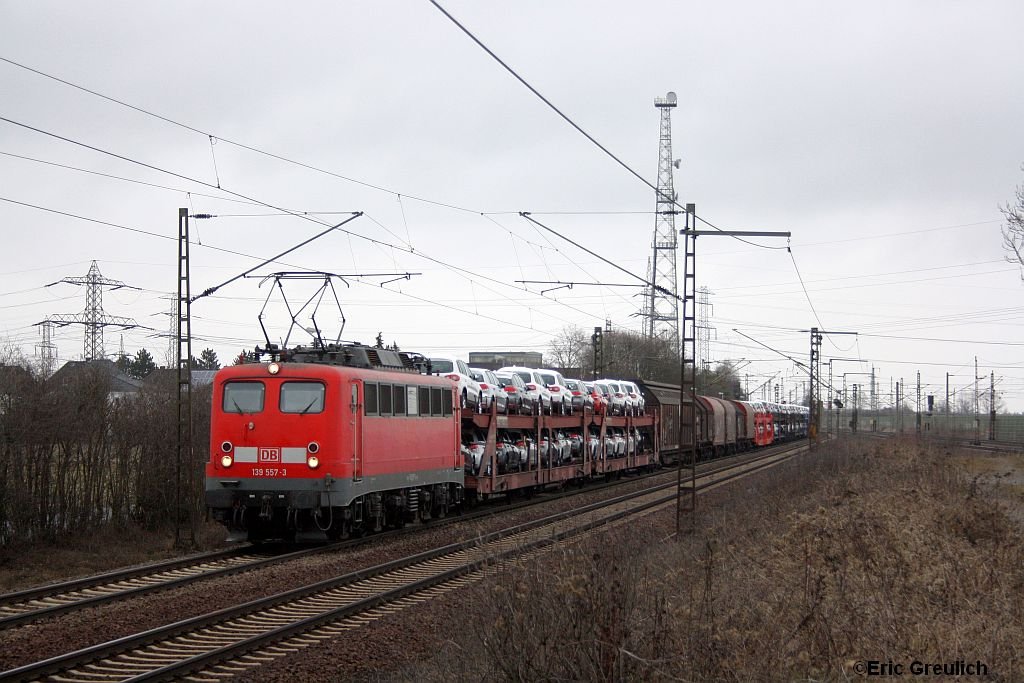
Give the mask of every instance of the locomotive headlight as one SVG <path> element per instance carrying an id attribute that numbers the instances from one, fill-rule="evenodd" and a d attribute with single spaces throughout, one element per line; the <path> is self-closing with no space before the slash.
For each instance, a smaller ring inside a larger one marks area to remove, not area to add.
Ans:
<path id="1" fill-rule="evenodd" d="M 319 465 L 319 458 L 314 455 L 307 456 L 307 465 L 312 469 L 316 469 Z"/>
<path id="2" fill-rule="evenodd" d="M 226 454 L 221 457 L 221 465 L 226 468 L 230 467 L 233 463 L 233 459 L 230 454 Z"/>
<path id="3" fill-rule="evenodd" d="M 277 362 L 273 362 L 268 365 L 267 369 L 270 374 L 275 375 L 279 373 L 280 369 L 280 365 Z"/>

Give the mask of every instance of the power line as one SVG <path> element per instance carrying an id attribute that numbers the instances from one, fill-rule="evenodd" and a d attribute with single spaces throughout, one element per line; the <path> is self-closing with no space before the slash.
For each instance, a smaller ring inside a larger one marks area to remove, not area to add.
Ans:
<path id="1" fill-rule="evenodd" d="M 662 290 L 662 288 L 650 282 L 645 278 L 635 274 L 610 260 L 596 253 L 531 217 L 528 212 L 520 212 L 520 215 L 527 220 L 548 231 L 589 254 L 612 266 L 622 272 L 638 280 L 646 286 Z M 664 289 L 664 292 L 678 297 L 675 293 L 671 293 Z"/>
<path id="2" fill-rule="evenodd" d="M 0 60 L 7 63 L 68 86 L 157 119 L 205 137 L 211 141 L 219 141 L 294 165 L 341 179 L 356 184 L 390 194 L 404 197 L 425 203 L 470 213 L 478 213 L 477 211 L 456 205 L 398 192 L 387 188 L 298 161 L 199 129 L 192 126 L 77 84 L 67 80 L 0 56 Z M 205 182 L 204 184 L 211 187 L 218 187 Z"/>
<path id="3" fill-rule="evenodd" d="M 233 277 L 219 285 L 207 289 L 198 295 L 191 298 L 190 303 L 213 294 L 220 288 L 245 277 L 259 268 L 276 261 L 280 258 L 333 231 L 363 215 L 362 212 L 354 212 L 351 217 L 333 226 L 282 252 L 275 256 L 265 260 L 253 267 L 240 274 Z"/>
<path id="4" fill-rule="evenodd" d="M 474 42 L 524 86 L 560 117 L 625 170 L 658 194 L 658 188 L 648 180 L 623 161 L 550 101 L 504 61 L 435 0 L 428 0 L 433 5 Z M 756 247 L 771 249 L 778 248 L 757 244 L 735 236 L 732 238 Z M 697 215 L 696 217 L 710 227 L 721 232 L 725 231 Z M 672 204 L 681 209 L 685 210 L 684 206 L 672 198 Z"/>
<path id="5" fill-rule="evenodd" d="M 234 202 L 248 204 L 256 204 L 256 202 L 215 195 L 210 195 L 139 180 L 91 170 L 78 167 L 12 153 L 0 151 L 0 155 L 16 158 L 41 164 L 117 180 L 185 194 L 191 194 L 221 201 Z"/>
<path id="6" fill-rule="evenodd" d="M 235 196 L 272 209 L 288 213 L 296 217 L 316 223 L 322 226 L 328 224 L 311 216 L 283 208 L 223 187 L 218 187 L 207 182 L 172 171 L 113 152 L 45 130 L 0 116 L 0 120 L 50 137 L 162 173 L 219 190 Z M 511 286 L 506 283 L 439 260 L 419 251 L 382 241 L 342 228 L 335 228 L 340 232 L 380 246 L 387 247 L 415 255 L 452 270 L 467 274 L 482 280 L 488 280 L 503 286 Z M 569 305 L 563 304 L 568 307 L 591 317 L 599 317 Z"/>
<path id="7" fill-rule="evenodd" d="M 176 238 L 140 229 L 91 218 L 10 199 L 0 196 L 0 200 L 77 219 L 95 223 L 163 239 L 176 241 Z M 389 289 L 390 291 L 415 300 L 419 302 L 432 304 L 450 310 L 470 315 L 474 315 L 489 320 L 501 322 L 537 332 L 534 328 L 512 323 L 490 316 L 448 305 L 435 300 L 429 300 L 403 292 Z M 198 245 L 205 248 L 220 252 L 252 259 L 261 259 L 259 257 L 228 249 L 209 245 Z M 556 301 L 555 303 L 586 313 L 586 312 L 564 303 Z M 2 308 L 6 308 L 30 305 L 31 304 L 18 304 Z M 420 253 L 419 255 L 443 264 Z M 358 281 L 355 281 L 360 284 L 365 284 Z M 283 265 L 292 265 L 286 263 Z M 592 314 L 586 314 L 596 317 Z"/>
<path id="8" fill-rule="evenodd" d="M 22 68 L 36 74 L 56 81 L 68 86 L 88 93 L 100 98 L 155 118 L 206 137 L 210 140 L 211 146 L 215 140 L 224 142 L 289 163 L 330 175 L 351 182 L 392 194 L 400 200 L 403 195 L 393 190 L 345 176 L 300 162 L 235 141 L 221 137 L 148 110 L 80 85 L 6 58 L 0 56 L 0 60 L 17 67 Z M 53 136 L 73 144 L 79 144 L 95 151 L 111 155 L 130 162 L 139 164 L 157 171 L 168 173 L 177 177 L 199 183 L 205 186 L 228 192 L 245 200 L 272 208 L 290 215 L 301 215 L 296 212 L 290 211 L 245 196 L 222 187 L 219 181 L 215 185 L 168 171 L 125 157 L 81 143 L 7 119 L 0 117 L 0 119 L 16 125 L 21 125 L 37 132 Z M 415 200 L 461 211 L 483 214 L 463 207 L 447 203 L 430 200 L 421 197 L 405 194 L 404 196 Z M 655 187 L 613 155 L 567 117 L 559 112 L 569 122 L 614 158 L 622 165 L 642 181 L 657 191 Z M 400 240 L 396 235 L 374 219 L 370 218 L 381 227 Z M 448 265 L 425 256 L 421 253 L 420 255 L 447 267 Z M 343 231 L 350 235 L 370 239 L 354 233 Z M 705 220 L 700 219 L 717 230 L 721 230 Z M 410 248 L 402 250 L 414 254 L 410 244 Z M 534 90 L 535 94 L 544 99 L 539 92 Z M 524 85 L 533 89 L 529 84 L 523 81 Z M 481 42 L 481 47 L 487 48 Z M 437 4 L 438 9 L 444 10 Z M 389 246 L 396 248 L 393 244 Z M 385 243 L 374 242 L 380 244 Z M 512 71 L 514 75 L 518 76 Z"/>
<path id="9" fill-rule="evenodd" d="M 1013 346 L 1024 346 L 1024 342 L 1004 342 L 988 340 L 976 340 L 954 339 L 936 338 L 916 337 L 880 334 L 861 333 L 861 336 L 890 339 L 914 341 L 924 341 L 948 343 L 962 343 L 978 345 Z"/>

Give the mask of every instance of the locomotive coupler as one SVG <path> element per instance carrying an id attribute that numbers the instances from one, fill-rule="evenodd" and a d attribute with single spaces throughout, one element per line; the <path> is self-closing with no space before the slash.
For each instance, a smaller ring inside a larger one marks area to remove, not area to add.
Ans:
<path id="1" fill-rule="evenodd" d="M 263 495 L 261 501 L 261 509 L 259 515 L 260 519 L 270 520 L 273 516 L 273 510 L 271 504 L 271 495 Z"/>

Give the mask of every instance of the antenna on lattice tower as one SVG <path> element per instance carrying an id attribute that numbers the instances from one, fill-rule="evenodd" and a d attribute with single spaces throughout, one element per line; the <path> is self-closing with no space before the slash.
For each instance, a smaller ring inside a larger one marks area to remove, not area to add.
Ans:
<path id="1" fill-rule="evenodd" d="M 702 365 L 706 373 L 710 367 L 710 345 L 711 335 L 714 330 L 717 341 L 717 330 L 709 323 L 713 308 L 708 297 L 713 293 L 706 287 L 700 287 L 697 291 L 696 313 L 697 351 L 697 358 L 701 359 Z"/>
<path id="2" fill-rule="evenodd" d="M 648 280 L 651 284 L 645 291 L 644 318 L 644 337 L 665 339 L 673 349 L 679 349 L 679 326 L 676 268 L 677 233 L 675 228 L 676 198 L 673 183 L 673 166 L 678 167 L 678 160 L 673 161 L 671 139 L 671 110 L 677 106 L 677 98 L 675 92 L 670 92 L 663 98 L 655 98 L 654 105 L 660 112 L 660 135 L 655 224 Z"/>
<path id="3" fill-rule="evenodd" d="M 90 269 L 84 278 L 65 278 L 48 286 L 62 283 L 86 286 L 86 306 L 83 312 L 76 314 L 61 314 L 49 316 L 42 324 L 65 326 L 73 324 L 80 324 L 84 326 L 84 359 L 88 361 L 105 357 L 103 335 L 104 328 L 112 326 L 127 329 L 141 327 L 132 319 L 124 317 L 107 315 L 103 310 L 102 295 L 104 287 L 113 290 L 126 288 L 137 289 L 117 280 L 113 280 L 102 277 L 96 261 L 92 261 Z"/>
<path id="4" fill-rule="evenodd" d="M 49 322 L 38 323 L 42 339 L 41 343 L 36 346 L 36 352 L 40 359 L 40 370 L 44 378 L 48 377 L 53 373 L 57 357 L 57 347 L 52 341 L 52 334 L 53 324 Z"/>

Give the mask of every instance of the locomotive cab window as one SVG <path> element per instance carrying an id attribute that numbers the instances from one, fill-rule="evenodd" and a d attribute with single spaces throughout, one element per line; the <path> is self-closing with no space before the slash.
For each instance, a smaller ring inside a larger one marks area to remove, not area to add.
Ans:
<path id="1" fill-rule="evenodd" d="M 244 381 L 225 382 L 224 388 L 222 410 L 226 413 L 235 413 L 244 414 L 261 412 L 264 406 L 265 388 L 263 382 Z"/>
<path id="2" fill-rule="evenodd" d="M 284 413 L 296 413 L 301 414 L 322 413 L 324 408 L 325 384 L 318 382 L 286 382 L 281 385 L 280 396 L 280 410 Z"/>

